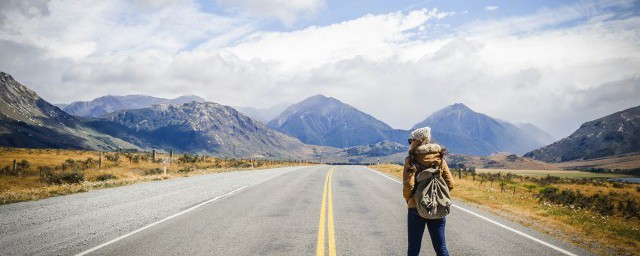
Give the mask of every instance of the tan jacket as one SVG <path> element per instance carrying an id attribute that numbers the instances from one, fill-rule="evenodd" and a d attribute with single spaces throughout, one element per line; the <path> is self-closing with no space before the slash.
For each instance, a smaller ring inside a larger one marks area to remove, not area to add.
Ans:
<path id="1" fill-rule="evenodd" d="M 405 160 L 403 171 L 403 195 L 407 203 L 407 208 L 415 208 L 416 204 L 414 199 L 411 195 L 415 182 L 414 177 L 415 173 L 410 170 L 411 164 L 409 157 L 408 156 Z M 416 153 L 416 160 L 421 164 L 427 165 L 425 164 L 432 162 L 437 158 L 439 159 L 439 152 L 427 152 L 418 150 Z M 455 183 L 452 175 L 446 163 L 443 158 L 442 168 L 440 173 L 448 187 L 450 191 L 454 188 Z"/>

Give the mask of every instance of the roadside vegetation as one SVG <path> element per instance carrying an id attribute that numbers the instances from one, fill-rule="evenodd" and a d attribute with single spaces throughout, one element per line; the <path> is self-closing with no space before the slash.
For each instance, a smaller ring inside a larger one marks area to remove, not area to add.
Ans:
<path id="1" fill-rule="evenodd" d="M 95 189 L 113 187 L 142 182 L 213 173 L 241 170 L 251 170 L 307 164 L 299 162 L 267 160 L 223 158 L 217 158 L 201 155 L 182 154 L 170 156 L 166 153 L 156 153 L 154 161 L 152 152 L 104 152 L 81 150 L 43 149 L 0 148 L 0 204 L 5 204 L 24 201 L 35 200 L 55 196 L 87 191 Z"/>
<path id="2" fill-rule="evenodd" d="M 489 211 L 582 247 L 601 255 L 636 255 L 640 248 L 640 184 L 633 184 L 608 181 L 604 178 L 619 178 L 617 174 L 594 176 L 594 173 L 565 171 L 554 171 L 506 170 L 465 168 L 467 169 L 452 169 L 457 184 L 452 193 L 453 198 L 476 204 Z M 391 174 L 399 178 L 402 176 L 402 165 L 376 165 L 371 168 Z"/>

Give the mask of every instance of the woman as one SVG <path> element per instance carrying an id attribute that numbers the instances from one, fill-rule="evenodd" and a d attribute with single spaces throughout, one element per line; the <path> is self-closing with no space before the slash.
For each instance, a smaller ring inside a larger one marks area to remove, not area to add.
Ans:
<path id="1" fill-rule="evenodd" d="M 407 203 L 408 211 L 408 248 L 407 255 L 411 256 L 419 254 L 424 230 L 426 225 L 434 248 L 437 255 L 449 256 L 448 255 L 445 239 L 445 230 L 446 218 L 438 219 L 425 219 L 421 217 L 416 209 L 416 203 L 412 195 L 415 183 L 414 178 L 416 170 L 416 165 L 412 163 L 411 157 L 419 164 L 425 166 L 436 163 L 441 166 L 440 173 L 449 189 L 452 190 L 454 185 L 452 175 L 447 165 L 442 156 L 445 150 L 439 145 L 431 142 L 430 127 L 422 127 L 411 132 L 409 140 L 410 145 L 409 152 L 410 156 L 405 159 L 403 174 L 403 195 Z"/>

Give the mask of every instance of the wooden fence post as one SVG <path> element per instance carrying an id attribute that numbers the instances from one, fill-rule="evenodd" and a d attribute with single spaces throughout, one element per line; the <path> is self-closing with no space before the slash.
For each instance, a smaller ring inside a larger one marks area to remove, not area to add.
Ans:
<path id="1" fill-rule="evenodd" d="M 171 164 L 172 163 L 173 151 L 170 151 L 169 156 L 169 164 Z"/>
<path id="2" fill-rule="evenodd" d="M 102 153 L 103 155 L 102 151 L 100 151 L 99 156 L 99 161 L 98 166 L 100 171 L 101 170 L 102 164 Z"/>
<path id="3" fill-rule="evenodd" d="M 17 162 L 15 158 L 13 161 L 13 163 L 12 174 L 15 175 L 17 175 L 16 169 L 17 167 Z"/>
<path id="4" fill-rule="evenodd" d="M 152 151 L 152 162 L 155 163 L 156 161 L 156 151 L 154 148 Z"/>

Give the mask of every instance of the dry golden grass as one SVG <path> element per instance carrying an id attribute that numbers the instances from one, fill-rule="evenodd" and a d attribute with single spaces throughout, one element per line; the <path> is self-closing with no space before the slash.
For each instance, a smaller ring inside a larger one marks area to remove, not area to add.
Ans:
<path id="1" fill-rule="evenodd" d="M 566 241 L 570 242 L 600 255 L 636 255 L 640 248 L 640 221 L 636 219 L 627 219 L 620 217 L 603 217 L 595 213 L 541 202 L 533 196 L 538 188 L 527 189 L 527 185 L 531 186 L 535 184 L 526 181 L 507 185 L 503 193 L 498 182 L 491 183 L 486 181 L 481 184 L 477 176 L 474 182 L 471 176 L 464 176 L 459 180 L 456 173 L 455 180 L 457 184 L 451 195 L 456 199 L 475 204 L 482 208 L 499 215 Z M 640 191 L 637 189 L 638 185 L 627 185 L 622 188 L 615 188 L 608 184 L 601 186 L 570 184 L 556 184 L 551 185 L 560 189 L 579 189 L 583 194 L 608 193 L 614 191 L 621 196 L 626 196 L 640 200 Z M 372 168 L 400 177 L 402 176 L 402 166 L 396 165 L 379 165 Z"/>
<path id="2" fill-rule="evenodd" d="M 16 176 L 0 173 L 0 204 L 4 204 L 45 198 L 53 196 L 89 191 L 89 190 L 119 186 L 142 182 L 213 173 L 241 170 L 261 169 L 297 165 L 293 163 L 274 161 L 258 161 L 205 157 L 203 161 L 192 163 L 183 163 L 178 160 L 182 155 L 174 155 L 172 163 L 167 165 L 167 174 L 162 173 L 150 175 L 145 175 L 145 171 L 157 168 L 163 170 L 165 164 L 161 162 L 157 163 L 141 160 L 137 163 L 129 159 L 125 153 L 119 153 L 119 162 L 107 160 L 107 154 L 114 155 L 116 153 L 103 153 L 103 160 L 102 169 L 98 170 L 97 163 L 100 153 L 96 151 L 76 150 L 0 148 L 0 168 L 7 167 L 12 168 L 14 158 L 19 162 L 26 159 L 30 166 L 27 170 L 23 170 Z M 96 161 L 88 168 L 80 171 L 84 177 L 84 181 L 72 184 L 50 184 L 43 179 L 39 171 L 39 167 L 57 167 L 54 173 L 70 172 L 74 170 L 61 170 L 61 166 L 68 158 L 77 161 L 86 161 L 88 157 Z M 115 179 L 99 181 L 98 177 L 105 174 L 113 175 Z M 129 156 L 147 157 L 151 160 L 150 153 L 134 153 Z M 168 160 L 170 155 L 158 153 L 155 158 Z M 191 168 L 189 172 L 179 171 L 186 168 Z"/>
<path id="3" fill-rule="evenodd" d="M 629 154 L 586 160 L 576 160 L 553 164 L 555 167 L 560 168 L 566 169 L 573 168 L 586 168 L 591 167 L 611 169 L 627 169 L 640 168 L 640 153 L 633 153 Z"/>
<path id="4" fill-rule="evenodd" d="M 478 173 L 504 173 L 502 174 L 510 173 L 523 176 L 538 177 L 544 177 L 548 175 L 566 178 L 616 178 L 631 177 L 627 175 L 608 173 L 597 173 L 577 171 L 559 170 L 540 170 L 506 169 L 482 169 L 480 168 L 475 170 Z"/>

